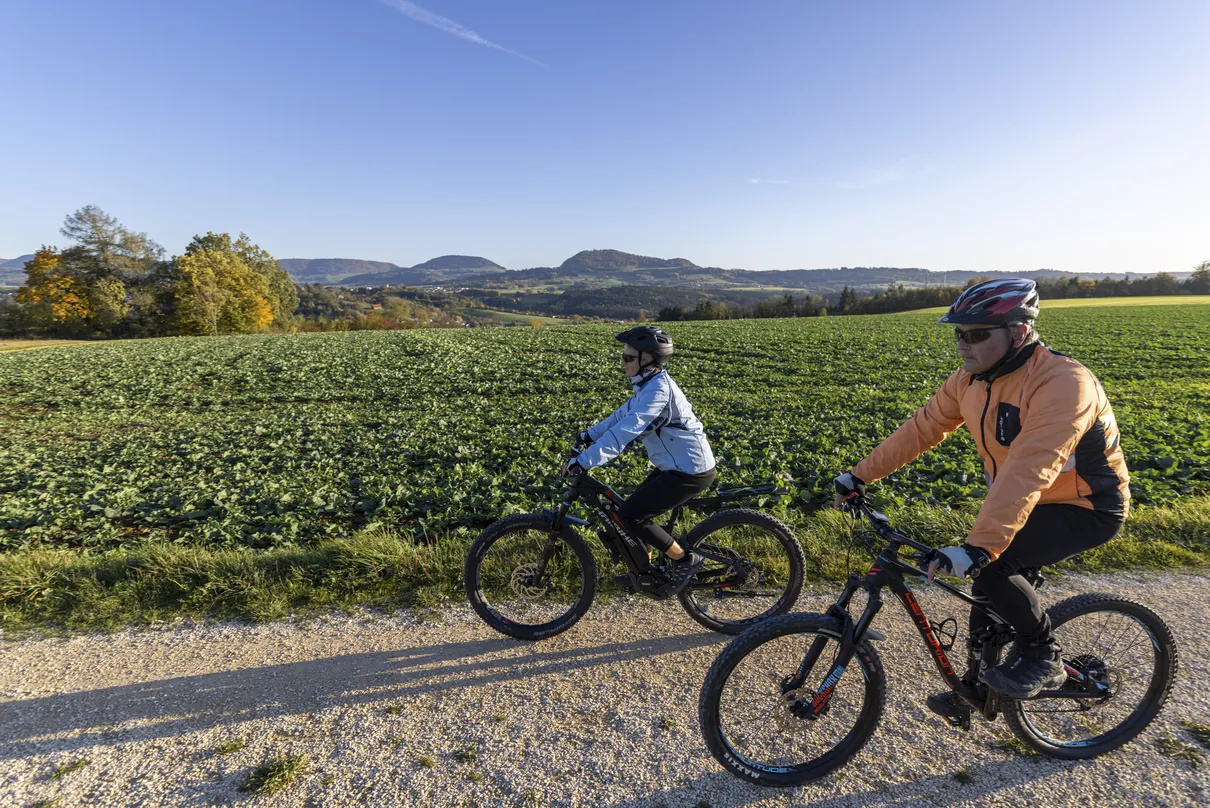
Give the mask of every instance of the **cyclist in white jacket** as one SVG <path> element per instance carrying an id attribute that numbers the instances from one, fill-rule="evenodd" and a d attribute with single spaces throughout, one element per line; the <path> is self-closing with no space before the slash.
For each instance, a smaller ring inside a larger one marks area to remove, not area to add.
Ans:
<path id="1" fill-rule="evenodd" d="M 708 489 L 715 479 L 715 460 L 701 422 L 695 417 L 687 399 L 664 368 L 673 351 L 673 343 L 667 332 L 652 326 L 638 326 L 615 336 L 623 345 L 623 367 L 634 388 L 634 394 L 622 407 L 581 434 L 579 444 L 586 446 L 563 467 L 566 474 L 578 474 L 612 461 L 632 442 L 640 439 L 655 469 L 622 505 L 618 514 L 638 538 L 657 548 L 674 562 L 670 583 L 661 591 L 666 597 L 680 592 L 703 564 L 703 558 L 683 548 L 653 519 Z"/>

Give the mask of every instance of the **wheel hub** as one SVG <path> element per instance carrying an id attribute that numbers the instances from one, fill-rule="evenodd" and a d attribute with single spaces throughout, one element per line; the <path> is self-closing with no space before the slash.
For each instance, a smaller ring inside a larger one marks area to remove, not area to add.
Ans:
<path id="1" fill-rule="evenodd" d="M 1093 655 L 1084 654 L 1071 659 L 1071 665 L 1082 673 L 1088 679 L 1105 689 L 1105 699 L 1109 699 L 1116 695 L 1120 687 L 1121 679 L 1120 674 L 1112 669 L 1101 659 Z"/>
<path id="2" fill-rule="evenodd" d="M 723 578 L 720 585 L 732 591 L 747 591 L 756 589 L 761 581 L 759 570 L 752 562 L 744 558 L 736 551 L 730 548 L 712 548 L 716 552 L 734 560 L 723 570 Z"/>
<path id="3" fill-rule="evenodd" d="M 775 725 L 783 732 L 796 732 L 800 733 L 810 731 L 818 720 L 828 713 L 831 705 L 830 700 L 817 717 L 811 714 L 811 702 L 815 696 L 814 692 L 806 688 L 785 689 L 785 680 L 776 687 L 775 692 L 779 702 L 774 714 Z"/>

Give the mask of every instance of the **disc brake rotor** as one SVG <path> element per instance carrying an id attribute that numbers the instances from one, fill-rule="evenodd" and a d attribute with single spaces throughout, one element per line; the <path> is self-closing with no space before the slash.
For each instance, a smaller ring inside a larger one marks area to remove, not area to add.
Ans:
<path id="1" fill-rule="evenodd" d="M 548 587 L 536 585 L 538 569 L 538 564 L 532 563 L 519 566 L 513 570 L 510 581 L 510 588 L 515 595 L 524 600 L 534 600 L 544 596 Z"/>
<path id="2" fill-rule="evenodd" d="M 740 560 L 738 564 L 728 568 L 727 582 L 731 584 L 732 589 L 739 592 L 754 591 L 759 588 L 762 578 L 759 570 L 756 566 L 745 560 Z"/>
<path id="3" fill-rule="evenodd" d="M 778 705 L 774 712 L 774 721 L 779 730 L 788 733 L 803 733 L 811 731 L 819 721 L 806 719 L 794 713 L 794 707 L 801 705 L 809 705 L 815 694 L 805 688 L 793 689 L 782 693 L 780 685 L 776 688 L 775 693 L 779 701 Z M 821 715 L 826 714 L 829 704 Z"/>
<path id="4" fill-rule="evenodd" d="M 1121 685 L 1121 672 L 1111 668 L 1101 659 L 1092 655 L 1081 655 L 1071 659 L 1071 664 L 1079 670 L 1087 677 L 1107 689 L 1104 699 L 1112 699 L 1118 692 Z"/>

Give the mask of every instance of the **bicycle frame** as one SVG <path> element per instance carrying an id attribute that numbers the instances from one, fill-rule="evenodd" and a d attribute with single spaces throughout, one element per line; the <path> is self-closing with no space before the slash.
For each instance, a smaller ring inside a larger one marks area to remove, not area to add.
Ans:
<path id="1" fill-rule="evenodd" d="M 596 513 L 605 525 L 600 537 L 613 558 L 624 564 L 631 573 L 642 574 L 649 571 L 651 565 L 638 562 L 649 557 L 646 544 L 634 537 L 618 515 L 617 509 L 626 501 L 610 487 L 585 472 L 571 479 L 558 509 L 544 511 L 551 519 L 551 532 L 556 535 L 566 523 L 586 527 L 591 524 L 586 520 L 569 515 L 568 511 L 575 502 L 582 500 Z M 694 499 L 672 508 L 665 529 L 670 533 L 686 509 L 696 505 L 704 507 L 741 498 L 742 494 L 735 497 L 717 496 L 708 500 Z M 694 551 L 706 558 L 726 564 L 733 560 L 698 546 Z M 539 562 L 537 576 L 540 577 L 555 546 L 553 538 L 548 543 Z M 691 584 L 690 589 L 713 584 Z"/>
<path id="2" fill-rule="evenodd" d="M 606 529 L 601 532 L 602 541 L 615 559 L 625 564 L 631 572 L 640 573 L 647 569 L 638 562 L 639 558 L 648 558 L 648 551 L 642 542 L 630 535 L 616 511 L 626 501 L 610 487 L 584 473 L 574 478 L 568 487 L 557 510 L 544 512 L 550 515 L 552 536 L 562 530 L 565 524 L 589 526 L 589 521 L 567 514 L 570 508 L 577 500 L 583 500 L 605 523 Z M 539 563 L 539 576 L 554 548 L 553 537 L 548 543 Z M 678 518 L 681 509 L 677 508 L 673 516 L 673 521 Z"/>
<path id="3" fill-rule="evenodd" d="M 907 583 L 905 575 L 927 577 L 927 572 L 899 558 L 900 549 L 906 545 L 926 557 L 935 552 L 933 548 L 915 541 L 902 532 L 891 527 L 886 517 L 872 510 L 858 497 L 847 503 L 850 509 L 864 516 L 888 544 L 879 553 L 864 576 L 851 574 L 841 595 L 828 611 L 828 616 L 842 620 L 840 650 L 810 703 L 810 710 L 803 718 L 817 719 L 826 709 L 835 686 L 851 661 L 857 646 L 868 633 L 874 640 L 882 637 L 869 627 L 883 605 L 882 589 L 890 589 L 904 606 L 930 653 L 939 673 L 956 695 L 990 719 L 996 715 L 998 700 L 995 694 L 977 686 L 967 685 L 958 675 L 932 625 Z M 1012 632 L 1006 621 L 986 603 L 937 578 L 933 584 L 984 613 L 992 620 L 993 632 L 1007 642 Z M 1108 689 L 1065 663 L 1067 675 L 1084 686 L 1085 690 L 1056 690 L 1044 691 L 1032 698 L 1102 698 Z M 786 691 L 803 687 L 828 640 L 820 636 L 812 643 L 795 673 L 782 689 Z M 861 588 L 868 593 L 867 607 L 855 622 L 848 610 L 852 597 Z"/>

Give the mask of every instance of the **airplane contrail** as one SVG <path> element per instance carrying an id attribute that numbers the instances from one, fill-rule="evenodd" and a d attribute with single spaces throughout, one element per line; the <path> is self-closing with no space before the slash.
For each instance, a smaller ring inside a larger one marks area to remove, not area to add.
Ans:
<path id="1" fill-rule="evenodd" d="M 385 4 L 395 9 L 414 20 L 434 27 L 444 32 L 475 44 L 482 45 L 521 58 L 538 65 L 545 67 L 543 63 L 533 58 L 495 43 L 483 37 L 476 32 L 453 20 L 441 16 L 406 0 L 380 0 Z"/>

